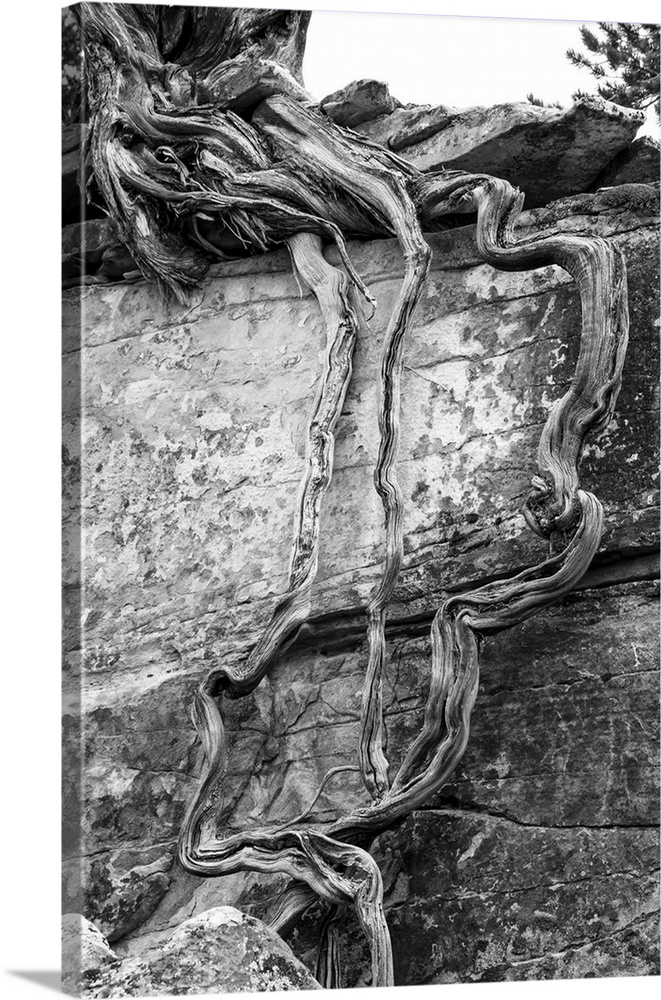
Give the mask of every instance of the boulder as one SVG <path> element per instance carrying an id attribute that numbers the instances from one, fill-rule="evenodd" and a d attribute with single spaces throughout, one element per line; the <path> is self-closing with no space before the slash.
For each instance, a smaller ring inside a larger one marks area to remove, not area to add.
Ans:
<path id="1" fill-rule="evenodd" d="M 153 995 L 260 992 L 321 989 L 320 985 L 277 934 L 262 922 L 231 907 L 215 907 L 182 923 L 171 936 L 138 957 L 130 956 L 99 968 L 95 978 L 88 974 L 86 996 L 91 998 Z"/>
<path id="2" fill-rule="evenodd" d="M 373 80 L 358 80 L 324 98 L 320 103 L 321 110 L 337 124 L 351 128 L 359 124 L 390 113 L 401 105 L 390 93 L 387 84 Z"/>
<path id="3" fill-rule="evenodd" d="M 584 97 L 567 109 L 519 103 L 464 109 L 421 107 L 402 108 L 354 126 L 355 130 L 399 154 L 424 172 L 445 168 L 485 173 L 504 178 L 525 191 L 527 207 L 534 208 L 559 198 L 587 191 L 615 156 L 629 147 L 644 118 L 644 112 L 620 107 L 597 97 Z"/>
<path id="4" fill-rule="evenodd" d="M 79 913 L 65 913 L 62 918 L 62 991 L 79 996 L 87 982 L 94 979 L 105 969 L 116 966 L 120 961 L 96 926 Z"/>
<path id="5" fill-rule="evenodd" d="M 626 149 L 617 155 L 597 181 L 595 187 L 602 187 L 614 186 L 629 183 L 658 183 L 660 179 L 661 167 L 660 157 L 661 153 L 661 147 L 659 141 L 649 136 L 642 136 L 637 139 Z"/>

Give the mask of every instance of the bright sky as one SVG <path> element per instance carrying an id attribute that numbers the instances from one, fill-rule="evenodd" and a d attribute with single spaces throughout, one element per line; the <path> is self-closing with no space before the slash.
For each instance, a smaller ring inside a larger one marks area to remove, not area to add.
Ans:
<path id="1" fill-rule="evenodd" d="M 319 98 L 358 78 L 374 78 L 388 82 L 392 94 L 404 103 L 446 104 L 459 107 L 524 100 L 530 91 L 545 101 L 571 102 L 571 94 L 578 88 L 593 90 L 593 76 L 572 66 L 564 55 L 568 47 L 582 48 L 577 22 L 458 17 L 317 11 L 313 13 L 308 34 L 304 72 L 307 88 Z"/>
<path id="2" fill-rule="evenodd" d="M 309 29 L 304 68 L 305 85 L 318 99 L 357 79 L 372 78 L 388 82 L 391 93 L 403 103 L 436 104 L 464 107 L 525 100 L 528 92 L 549 103 L 571 104 L 571 95 L 578 89 L 596 93 L 598 81 L 586 70 L 575 68 L 564 55 L 569 47 L 584 51 L 578 29 L 583 22 L 598 32 L 597 24 L 588 20 L 571 21 L 330 11 L 314 11 Z M 645 131 L 658 129 L 653 115 Z M 356 5 L 375 8 L 376 3 Z"/>

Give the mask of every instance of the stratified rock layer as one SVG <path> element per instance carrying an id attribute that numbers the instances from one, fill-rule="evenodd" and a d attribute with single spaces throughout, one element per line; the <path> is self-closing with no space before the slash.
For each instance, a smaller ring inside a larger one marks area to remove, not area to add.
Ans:
<path id="1" fill-rule="evenodd" d="M 483 651 L 481 679 L 468 750 L 451 783 L 429 805 L 377 839 L 372 850 L 383 872 L 386 912 L 393 943 L 396 983 L 424 983 L 621 975 L 658 974 L 659 880 L 658 795 L 658 583 L 650 581 L 580 591 L 519 629 L 488 640 Z M 397 678 L 406 678 L 410 700 L 392 703 L 387 727 L 393 745 L 399 746 L 417 730 L 427 673 L 428 638 L 395 639 Z M 343 943 L 351 959 L 345 974 L 347 985 L 360 981 L 368 965 L 356 926 L 351 926 Z M 314 925 L 301 931 L 294 947 L 314 958 Z"/>
<path id="2" fill-rule="evenodd" d="M 265 914 L 274 882 L 241 876 L 206 881 L 184 876 L 172 862 L 173 847 L 201 765 L 189 714 L 194 687 L 213 665 L 243 660 L 286 585 L 290 540 L 309 412 L 321 365 L 324 330 L 313 299 L 299 295 L 285 252 L 216 267 L 190 307 L 163 304 L 145 283 L 91 286 L 65 293 L 65 500 L 67 728 L 71 750 L 65 791 L 67 908 L 89 915 L 122 952 L 137 955 L 194 913 L 228 902 Z M 658 547 L 654 399 L 657 381 L 658 192 L 648 186 L 628 185 L 555 203 L 524 216 L 522 233 L 551 228 L 615 238 L 625 253 L 629 270 L 631 339 L 616 420 L 590 447 L 582 468 L 583 483 L 606 503 L 606 534 L 585 591 L 529 625 L 488 642 L 469 751 L 451 786 L 425 813 L 379 839 L 380 858 L 400 853 L 398 874 L 387 882 L 398 982 L 550 975 L 637 974 L 655 962 L 641 927 L 652 909 L 650 880 L 640 912 L 622 895 L 632 852 L 649 844 L 657 814 L 654 757 L 658 702 L 649 583 L 628 584 L 654 575 L 651 553 Z M 429 666 L 428 623 L 442 595 L 537 562 L 543 550 L 518 513 L 534 471 L 537 440 L 549 406 L 563 392 L 576 358 L 581 315 L 574 285 L 557 267 L 506 275 L 478 262 L 471 227 L 431 236 L 435 259 L 405 354 L 400 477 L 406 504 L 406 558 L 391 614 L 386 698 L 390 756 L 395 763 L 419 726 Z M 365 607 L 379 578 L 383 549 L 382 511 L 371 482 L 377 447 L 376 401 L 379 344 L 402 276 L 401 256 L 392 241 L 351 245 L 353 261 L 380 301 L 376 317 L 357 347 L 353 382 L 338 426 L 334 476 L 322 518 L 320 566 L 311 619 L 298 642 L 251 697 L 229 705 L 228 821 L 236 827 L 288 818 L 306 808 L 329 767 L 355 761 L 363 670 Z M 546 859 L 525 906 L 507 905 L 506 943 L 497 942 L 500 900 L 527 826 L 562 833 Z M 549 885 L 561 881 L 573 849 L 587 854 L 590 828 L 603 829 L 608 867 L 584 880 L 572 870 L 561 901 L 568 928 L 561 931 L 557 907 L 524 948 L 525 932 Z M 457 898 L 450 937 L 441 926 L 443 888 L 425 900 L 413 878 L 417 855 L 402 853 L 407 839 L 435 856 Z M 364 800 L 357 774 L 344 775 L 328 785 L 313 815 L 325 821 Z M 479 833 L 507 841 L 493 863 L 491 891 L 476 868 L 481 852 L 457 861 Z M 451 949 L 489 911 L 483 956 Z M 417 906 L 430 931 L 409 957 Z M 360 936 L 356 933 L 348 976 L 363 977 Z M 623 902 L 620 924 L 607 915 L 616 893 Z M 444 823 L 458 849 L 445 857 Z M 593 935 L 583 919 L 590 906 L 597 916 Z"/>
<path id="3" fill-rule="evenodd" d="M 374 851 L 389 878 L 389 921 L 395 952 L 397 982 L 433 982 L 519 980 L 618 975 L 625 968 L 628 975 L 658 975 L 658 838 L 656 828 L 567 828 L 521 825 L 500 818 L 452 811 L 414 813 L 399 830 L 381 838 Z"/>

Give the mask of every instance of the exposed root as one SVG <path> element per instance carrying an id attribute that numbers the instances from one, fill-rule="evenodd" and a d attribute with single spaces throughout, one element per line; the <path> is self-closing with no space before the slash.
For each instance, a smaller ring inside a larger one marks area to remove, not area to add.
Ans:
<path id="1" fill-rule="evenodd" d="M 372 857 L 361 848 L 335 840 L 313 829 L 291 830 L 284 827 L 250 831 L 219 837 L 215 834 L 215 825 L 226 765 L 226 735 L 218 702 L 210 694 L 207 683 L 198 690 L 194 706 L 194 722 L 203 741 L 205 761 L 199 794 L 195 796 L 183 824 L 178 850 L 180 865 L 190 873 L 207 877 L 215 877 L 242 871 L 285 874 L 309 887 L 317 897 L 333 905 L 353 905 L 368 941 L 372 958 L 373 986 L 393 986 L 392 957 L 389 935 L 382 907 L 383 887 L 379 869 Z M 291 919 L 291 904 L 296 914 L 301 900 L 301 890 L 296 885 L 295 898 L 290 897 L 290 906 L 278 922 L 281 926 Z M 309 906 L 310 896 L 303 894 L 303 904 Z"/>
<path id="2" fill-rule="evenodd" d="M 310 234 L 299 234 L 288 238 L 288 242 L 297 274 L 316 296 L 326 323 L 327 343 L 324 367 L 308 429 L 306 468 L 298 500 L 288 590 L 275 607 L 270 622 L 245 663 L 231 670 L 221 668 L 215 675 L 215 690 L 236 697 L 247 694 L 255 688 L 280 654 L 295 638 L 298 631 L 309 615 L 311 588 L 317 572 L 321 504 L 332 475 L 334 440 L 333 431 L 343 405 L 352 370 L 352 357 L 360 322 L 360 308 L 346 275 L 326 262 L 321 251 L 321 238 Z"/>

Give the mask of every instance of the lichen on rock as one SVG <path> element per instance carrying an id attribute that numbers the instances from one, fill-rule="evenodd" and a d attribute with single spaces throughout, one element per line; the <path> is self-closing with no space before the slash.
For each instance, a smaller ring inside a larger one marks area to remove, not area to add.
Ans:
<path id="1" fill-rule="evenodd" d="M 218 993 L 263 992 L 320 989 L 319 985 L 277 934 L 260 921 L 228 906 L 214 908 L 183 922 L 168 939 L 137 957 L 121 958 L 112 952 L 96 927 L 75 915 L 69 917 L 66 926 L 79 919 L 84 923 L 81 975 L 78 981 L 84 988 L 84 995 L 90 998 Z M 64 985 L 75 993 L 75 981 L 67 978 Z"/>

